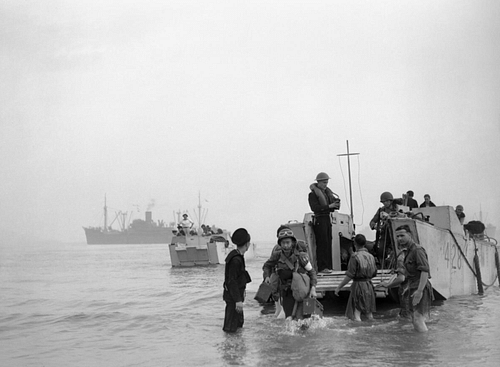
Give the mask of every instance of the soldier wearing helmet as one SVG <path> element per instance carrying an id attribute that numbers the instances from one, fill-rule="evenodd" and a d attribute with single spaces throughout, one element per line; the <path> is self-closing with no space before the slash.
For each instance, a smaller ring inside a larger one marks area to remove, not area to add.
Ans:
<path id="1" fill-rule="evenodd" d="M 379 208 L 374 216 L 370 222 L 370 228 L 377 231 L 375 245 L 373 249 L 374 254 L 380 262 L 384 251 L 386 238 L 385 233 L 385 226 L 387 218 L 398 216 L 399 209 L 398 205 L 403 205 L 403 200 L 399 198 L 395 200 L 393 196 L 390 192 L 383 192 L 380 197 L 380 202 L 384 205 Z"/>
<path id="2" fill-rule="evenodd" d="M 332 272 L 332 233 L 330 213 L 340 208 L 340 198 L 327 187 L 330 177 L 324 172 L 320 172 L 316 177 L 317 182 L 310 185 L 310 192 L 308 197 L 308 201 L 311 209 L 314 213 L 313 229 L 316 242 L 316 259 L 318 272 Z"/>
<path id="3" fill-rule="evenodd" d="M 399 205 L 403 204 L 402 199 L 394 199 L 392 194 L 389 192 L 383 192 L 380 197 L 380 202 L 384 205 L 378 209 L 375 215 L 370 222 L 370 226 L 371 230 L 376 229 L 378 223 L 383 222 L 390 216 L 395 216 L 399 210 L 398 203 Z"/>
<path id="4" fill-rule="evenodd" d="M 291 287 L 293 272 L 297 272 L 308 275 L 310 279 L 310 291 L 309 296 L 315 298 L 316 296 L 316 290 L 317 278 L 316 273 L 306 252 L 301 252 L 297 245 L 297 241 L 291 229 L 284 227 L 278 234 L 277 247 L 276 245 L 270 257 L 263 265 L 263 273 L 264 281 L 269 284 L 273 273 L 277 274 L 279 281 L 279 302 L 282 306 L 286 318 L 290 317 L 299 319 L 303 319 L 302 308 L 302 302 L 294 299 Z M 295 308 L 295 315 L 293 313 Z"/>

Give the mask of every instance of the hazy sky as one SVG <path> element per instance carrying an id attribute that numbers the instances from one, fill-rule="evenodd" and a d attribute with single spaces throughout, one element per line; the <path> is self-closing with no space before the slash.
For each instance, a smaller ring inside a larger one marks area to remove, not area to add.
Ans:
<path id="1" fill-rule="evenodd" d="M 0 4 L 0 110 L 1 136 L 0 231 L 40 239 L 85 242 L 83 226 L 99 224 L 105 193 L 111 210 L 134 210 L 134 216 L 141 219 L 148 204 L 154 202 L 153 219 L 173 220 L 173 211 L 195 209 L 200 191 L 208 222 L 232 231 L 245 225 L 256 240 L 274 240 L 277 226 L 289 220 L 301 220 L 308 209 L 308 188 L 319 171 L 326 171 L 332 178 L 329 186 L 342 197 L 342 212 L 348 213 L 347 161 L 336 156 L 345 152 L 348 139 L 351 151 L 361 153 L 352 159 L 354 219 L 360 229 L 366 226 L 379 205 L 380 192 L 391 191 L 396 197 L 412 188 L 419 204 L 427 192 L 437 205 L 464 205 L 467 220 L 478 219 L 482 207 L 483 221 L 500 226 L 500 1 L 440 1 L 122 1 L 34 1 L 2 0 Z"/>

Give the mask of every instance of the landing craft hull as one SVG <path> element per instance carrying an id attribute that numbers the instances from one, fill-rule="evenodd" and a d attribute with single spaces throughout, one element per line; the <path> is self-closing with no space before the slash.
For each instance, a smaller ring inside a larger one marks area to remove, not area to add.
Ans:
<path id="1" fill-rule="evenodd" d="M 169 249 L 172 267 L 185 267 L 202 266 L 224 264 L 227 256 L 232 250 L 237 249 L 235 245 L 231 243 L 229 233 L 223 232 L 224 233 L 212 236 L 176 236 L 172 239 L 172 243 L 169 245 Z M 253 243 L 245 254 L 245 258 L 252 258 L 255 254 L 255 245 Z"/>
<path id="2" fill-rule="evenodd" d="M 417 235 L 416 241 L 424 247 L 428 255 L 431 277 L 430 281 L 435 291 L 445 298 L 478 293 L 478 280 L 476 276 L 479 270 L 483 287 L 491 286 L 497 279 L 497 271 L 495 261 L 496 241 L 489 241 L 476 238 L 465 230 L 458 220 L 453 208 L 446 206 L 431 208 L 423 208 L 416 210 L 429 218 L 429 222 L 406 219 L 393 219 L 392 227 L 394 231 L 400 225 L 410 221 L 415 227 Z M 476 269 L 474 259 L 477 250 L 479 269 Z"/>
<path id="3" fill-rule="evenodd" d="M 420 212 L 422 218 L 427 218 L 429 222 L 407 218 L 400 218 L 390 219 L 391 238 L 396 251 L 400 251 L 395 240 L 395 229 L 404 224 L 409 225 L 415 235 L 415 240 L 426 250 L 429 261 L 431 280 L 435 295 L 441 299 L 478 293 L 478 286 L 477 271 L 474 259 L 477 248 L 478 261 L 481 278 L 481 283 L 485 288 L 494 284 L 497 280 L 498 271 L 495 264 L 496 241 L 490 241 L 479 239 L 464 231 L 455 214 L 453 208 L 446 206 L 416 209 L 414 213 Z M 352 238 L 354 232 L 350 216 L 335 211 L 332 215 L 332 256 L 333 272 L 329 274 L 322 274 L 318 276 L 317 291 L 323 294 L 334 290 L 345 277 L 346 261 L 341 260 L 349 246 L 346 240 Z M 305 241 L 308 245 L 309 255 L 315 264 L 316 245 L 312 227 L 313 213 L 306 213 L 303 223 L 292 224 L 291 227 L 297 239 Z M 379 269 L 376 277 L 371 280 L 374 286 L 396 275 L 393 268 Z M 377 297 L 385 297 L 388 293 L 382 292 L 377 292 Z M 342 290 L 350 290 L 350 283 Z"/>
<path id="4" fill-rule="evenodd" d="M 426 250 L 428 255 L 431 272 L 431 283 L 434 289 L 445 298 L 453 296 L 466 295 L 478 293 L 477 280 L 474 274 L 477 270 L 474 263 L 475 248 L 477 247 L 481 274 L 482 278 L 482 282 L 488 285 L 492 284 L 496 279 L 495 256 L 495 246 L 484 241 L 475 240 L 464 233 L 451 235 L 448 231 L 434 227 L 426 223 L 421 223 L 417 222 L 417 229 L 420 241 L 422 245 Z"/>

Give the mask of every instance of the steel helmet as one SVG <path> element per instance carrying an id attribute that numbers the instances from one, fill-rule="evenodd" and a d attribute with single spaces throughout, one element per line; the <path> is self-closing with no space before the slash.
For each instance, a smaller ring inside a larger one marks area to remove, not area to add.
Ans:
<path id="1" fill-rule="evenodd" d="M 318 181 L 329 180 L 330 178 L 327 173 L 323 172 L 320 172 L 316 177 L 316 181 Z"/>
<path id="2" fill-rule="evenodd" d="M 291 238 L 294 244 L 297 242 L 292 230 L 288 228 L 283 228 L 278 234 L 278 244 L 281 244 L 281 241 L 286 238 Z"/>
<path id="3" fill-rule="evenodd" d="M 384 203 L 382 202 L 389 200 L 393 201 L 391 200 L 393 200 L 393 195 L 389 192 L 383 192 L 380 197 L 380 202 Z"/>
<path id="4" fill-rule="evenodd" d="M 276 236 L 279 237 L 279 234 L 285 229 L 290 229 L 290 227 L 286 225 L 282 225 L 278 228 Z"/>

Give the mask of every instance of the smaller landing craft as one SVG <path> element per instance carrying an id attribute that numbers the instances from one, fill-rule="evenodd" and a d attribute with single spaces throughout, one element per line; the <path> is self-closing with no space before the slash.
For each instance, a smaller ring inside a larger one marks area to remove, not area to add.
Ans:
<path id="1" fill-rule="evenodd" d="M 179 234 L 173 237 L 172 242 L 169 247 L 171 262 L 173 267 L 185 267 L 205 265 L 211 265 L 224 264 L 226 256 L 236 247 L 231 241 L 229 232 L 223 230 L 222 233 L 208 236 L 194 235 L 183 236 Z M 255 256 L 255 244 L 252 244 L 245 255 L 245 258 L 251 258 Z"/>
<path id="2" fill-rule="evenodd" d="M 172 239 L 169 248 L 172 267 L 185 267 L 224 264 L 226 256 L 236 247 L 231 241 L 231 233 L 225 230 L 214 228 L 207 233 L 208 227 L 200 225 L 206 217 L 206 210 L 202 210 L 201 201 L 199 195 L 198 212 L 198 216 L 197 220 L 199 225 L 197 230 L 184 231 L 181 226 Z M 245 258 L 251 258 L 255 256 L 255 244 L 252 244 L 245 255 Z"/>

